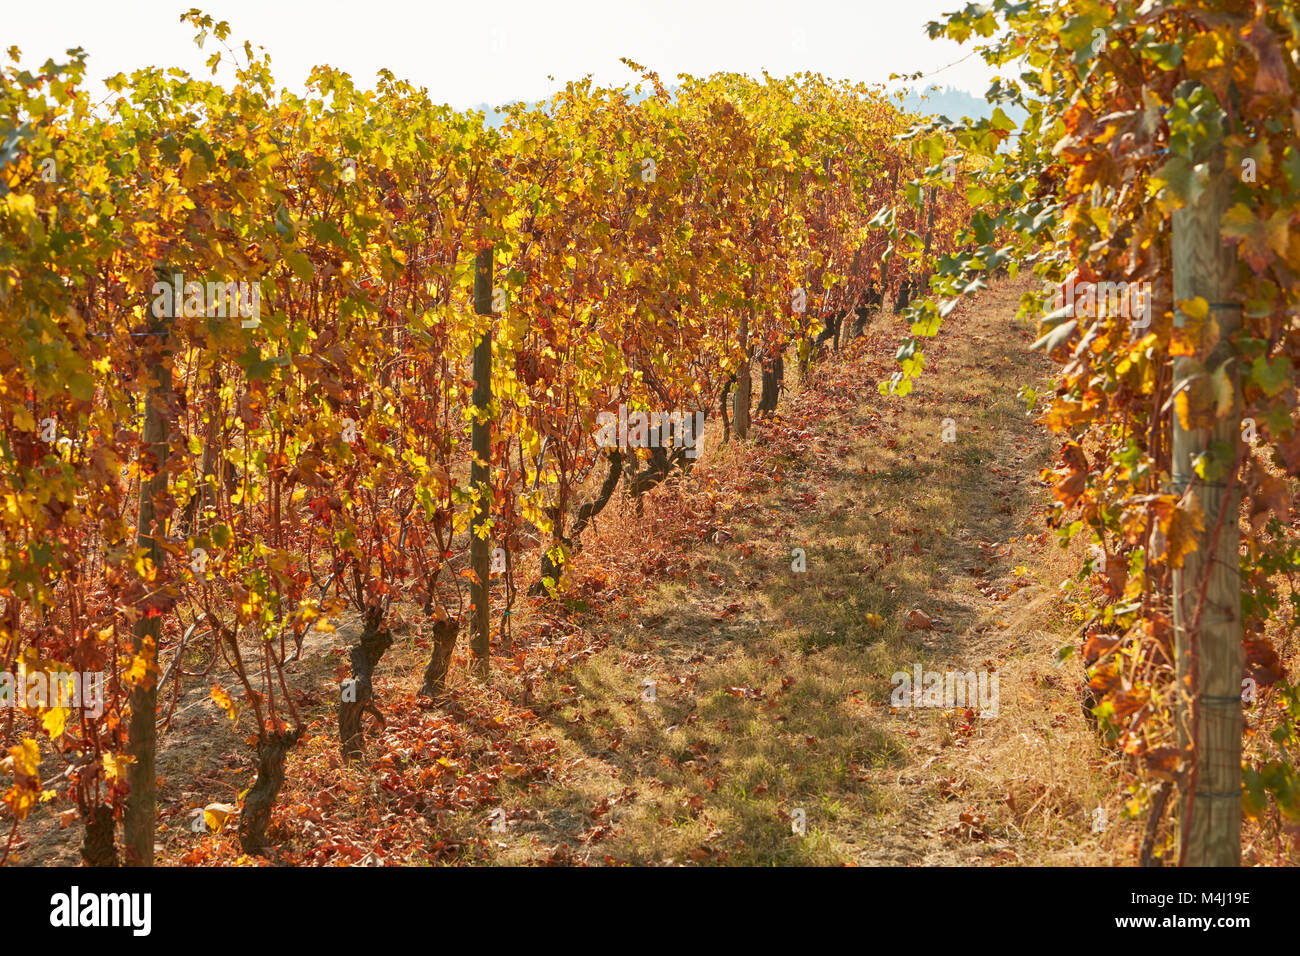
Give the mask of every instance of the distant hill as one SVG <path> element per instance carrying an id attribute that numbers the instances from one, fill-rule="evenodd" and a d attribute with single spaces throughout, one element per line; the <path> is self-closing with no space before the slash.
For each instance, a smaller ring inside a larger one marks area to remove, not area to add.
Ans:
<path id="1" fill-rule="evenodd" d="M 994 106 L 983 98 L 971 94 L 965 91 L 932 85 L 923 91 L 908 90 L 903 98 L 903 109 L 923 114 L 942 115 L 954 120 L 968 117 L 972 119 L 991 118 Z M 1024 110 L 1004 105 L 1003 111 L 1019 125 L 1027 115 Z"/>
<path id="2" fill-rule="evenodd" d="M 905 110 L 926 115 L 942 115 L 954 120 L 968 117 L 973 119 L 990 118 L 994 108 L 987 100 L 962 90 L 933 85 L 922 91 L 907 90 L 901 102 Z M 486 125 L 493 128 L 499 127 L 506 114 L 485 102 L 475 105 L 473 109 L 483 112 L 486 117 Z M 1017 108 L 1004 107 L 1005 112 L 1018 124 L 1026 117 L 1025 112 Z M 649 94 L 644 92 L 633 100 L 646 98 Z"/>
<path id="3" fill-rule="evenodd" d="M 471 107 L 471 109 L 483 112 L 486 118 L 485 125 L 490 128 L 499 128 L 506 115 L 501 109 L 495 108 L 486 102 L 482 102 Z M 644 90 L 639 94 L 630 95 L 631 102 L 638 102 L 648 98 L 651 94 L 649 90 Z M 531 106 L 537 106 L 542 101 L 534 101 L 527 104 Z M 678 88 L 675 86 L 667 88 L 673 93 Z"/>
<path id="4" fill-rule="evenodd" d="M 504 118 L 504 113 L 485 102 L 474 105 L 470 109 L 482 112 L 486 115 L 485 125 L 490 128 L 498 128 Z"/>

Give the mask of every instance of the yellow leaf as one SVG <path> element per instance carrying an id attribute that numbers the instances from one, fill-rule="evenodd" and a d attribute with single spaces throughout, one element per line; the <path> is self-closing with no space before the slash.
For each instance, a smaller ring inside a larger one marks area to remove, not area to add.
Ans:
<path id="1" fill-rule="evenodd" d="M 143 548 L 136 558 L 134 564 L 137 574 L 146 581 L 151 582 L 155 580 L 157 573 L 153 560 L 148 556 Z"/>
<path id="2" fill-rule="evenodd" d="M 1191 495 L 1171 512 L 1164 528 L 1167 540 L 1167 556 L 1169 565 L 1174 568 L 1182 568 L 1185 556 L 1197 550 L 1199 536 L 1205 529 L 1203 513 L 1196 498 Z"/>
<path id="3" fill-rule="evenodd" d="M 1209 343 L 1203 341 L 1206 325 L 1206 319 L 1209 313 L 1208 302 L 1202 297 L 1195 298 L 1178 303 L 1178 311 L 1182 325 L 1176 323 L 1172 330 L 1169 351 L 1172 356 L 1195 356 L 1201 347 L 1208 347 Z"/>
<path id="4" fill-rule="evenodd" d="M 49 709 L 44 715 L 42 719 L 43 726 L 53 740 L 58 740 L 65 733 L 66 719 L 69 713 L 67 709 L 55 706 Z"/>
<path id="5" fill-rule="evenodd" d="M 132 761 L 126 754 L 105 753 L 102 757 L 102 762 L 106 778 L 111 784 L 125 779 L 127 769 Z"/>
<path id="6" fill-rule="evenodd" d="M 208 832 L 215 833 L 221 830 L 228 818 L 236 812 L 237 808 L 233 805 L 217 803 L 213 803 L 206 806 L 203 813 Z"/>
<path id="7" fill-rule="evenodd" d="M 146 683 L 152 670 L 152 658 L 153 642 L 151 638 L 146 638 L 141 653 L 133 657 L 123 679 L 130 686 L 138 686 Z"/>
<path id="8" fill-rule="evenodd" d="M 181 158 L 184 169 L 182 177 L 182 184 L 188 188 L 192 188 L 208 176 L 209 170 L 206 160 L 202 156 L 194 154 L 187 149 L 182 152 Z"/>
<path id="9" fill-rule="evenodd" d="M 1190 299 L 1180 301 L 1178 304 L 1178 309 L 1189 317 L 1197 321 L 1204 321 L 1209 312 L 1209 305 L 1207 300 L 1199 295 Z"/>
<path id="10" fill-rule="evenodd" d="M 235 702 L 224 688 L 218 685 L 213 685 L 210 692 L 210 697 L 227 715 L 232 721 L 236 719 L 238 714 L 238 709 Z"/>
<path id="11" fill-rule="evenodd" d="M 16 779 L 20 777 L 36 778 L 38 774 L 40 759 L 39 747 L 35 740 L 24 738 L 18 745 L 10 748 L 9 752 L 13 762 L 13 773 Z"/>
<path id="12" fill-rule="evenodd" d="M 1184 59 L 1189 70 L 1201 74 L 1225 65 L 1225 48 L 1222 36 L 1212 31 L 1207 31 L 1192 38 L 1187 44 Z"/>
<path id="13" fill-rule="evenodd" d="M 30 788 L 15 786 L 5 793 L 3 800 L 10 805 L 12 814 L 20 821 L 26 817 L 30 809 L 36 802 L 36 792 Z"/>
<path id="14" fill-rule="evenodd" d="M 1180 390 L 1175 397 L 1175 409 L 1177 417 L 1181 427 L 1186 431 L 1192 430 L 1192 426 L 1190 420 L 1190 413 L 1186 390 Z"/>

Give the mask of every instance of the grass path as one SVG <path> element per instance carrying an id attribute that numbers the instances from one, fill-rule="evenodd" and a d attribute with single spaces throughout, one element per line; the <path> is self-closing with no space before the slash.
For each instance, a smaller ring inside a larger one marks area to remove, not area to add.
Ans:
<path id="1" fill-rule="evenodd" d="M 542 684 L 538 709 L 558 745 L 560 778 L 502 798 L 506 823 L 491 837 L 494 861 L 881 865 L 1115 862 L 1136 835 L 1106 795 L 1115 785 L 1081 709 L 1078 665 L 1054 666 L 1053 652 L 1071 638 L 1057 589 L 1069 566 L 1035 512 L 1045 499 L 1037 473 L 1051 460 L 1052 440 L 1026 413 L 1019 386 L 1045 387 L 1047 363 L 1026 351 L 1030 330 L 1014 320 L 1019 287 L 1004 284 L 952 319 L 927 350 L 928 368 L 915 393 L 906 399 L 881 399 L 874 385 L 891 372 L 896 331 L 871 330 L 844 355 L 819 364 L 746 447 L 723 448 L 679 488 L 665 490 L 640 519 L 629 509 L 606 520 L 582 561 L 615 563 L 658 539 L 655 511 L 675 504 L 686 516 L 686 544 L 641 558 L 646 584 L 617 596 L 604 615 L 602 648 Z M 985 720 L 956 709 L 892 708 L 890 676 L 915 666 L 942 671 L 994 670 L 999 680 L 999 716 Z M 907 629 L 914 608 L 932 619 L 933 630 Z M 594 574 L 598 587 L 636 572 L 627 564 L 609 575 Z M 807 570 L 793 570 L 802 548 Z"/>

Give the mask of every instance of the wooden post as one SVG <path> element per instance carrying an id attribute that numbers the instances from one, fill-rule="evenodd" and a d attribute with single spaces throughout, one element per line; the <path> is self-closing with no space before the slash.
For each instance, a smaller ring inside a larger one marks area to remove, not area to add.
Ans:
<path id="1" fill-rule="evenodd" d="M 894 167 L 889 200 L 889 204 L 895 215 L 894 222 L 896 227 L 900 227 L 898 212 L 899 183 L 901 171 L 901 167 Z M 884 308 L 884 295 L 889 289 L 889 278 L 887 274 L 887 269 L 897 258 L 897 254 L 889 257 L 889 262 L 882 263 L 881 274 L 882 312 Z M 894 308 L 896 314 L 898 309 Z"/>
<path id="2" fill-rule="evenodd" d="M 928 262 L 931 248 L 937 187 L 932 186 L 929 193 L 929 197 L 927 205 L 927 220 L 926 231 L 924 239 L 923 266 L 928 267 Z"/>
<path id="3" fill-rule="evenodd" d="M 130 707 L 127 752 L 132 761 L 127 774 L 129 788 L 124 811 L 125 861 L 132 866 L 153 866 L 156 822 L 156 719 L 157 701 L 156 666 L 162 616 L 146 616 L 145 611 L 155 599 L 151 593 L 158 585 L 145 584 L 145 591 L 149 594 L 131 631 L 130 654 L 147 660 L 150 669 L 143 682 L 132 687 L 129 697 Z M 165 468 L 169 455 L 169 435 L 167 407 L 172 391 L 171 370 L 167 363 L 167 343 L 172 315 L 159 314 L 151 307 L 143 349 L 148 377 L 152 382 L 146 394 L 139 460 L 141 475 L 138 508 L 136 549 L 144 548 L 161 578 L 166 556 L 161 543 L 164 536 L 157 514 L 156 499 L 166 493 L 167 479 Z M 173 314 L 180 305 L 173 302 Z"/>
<path id="4" fill-rule="evenodd" d="M 926 224 L 923 253 L 920 269 L 916 275 L 910 291 L 909 301 L 926 297 L 929 292 L 930 252 L 932 243 L 937 187 L 931 186 L 929 192 L 928 200 L 925 204 L 926 208 Z"/>
<path id="5" fill-rule="evenodd" d="M 1194 474 L 1194 459 L 1211 449 L 1235 463 L 1241 444 L 1241 393 L 1238 362 L 1230 339 L 1241 326 L 1241 306 L 1234 303 L 1238 276 L 1236 248 L 1225 244 L 1220 225 L 1232 199 L 1221 147 L 1209 163 L 1210 177 L 1202 192 L 1173 215 L 1173 291 L 1175 303 L 1199 296 L 1211 304 L 1210 317 L 1219 324 L 1220 337 L 1210 352 L 1174 359 L 1174 388 L 1183 386 L 1191 374 L 1225 369 L 1233 392 L 1233 410 L 1208 429 L 1184 430 L 1175 409 L 1172 424 L 1173 478 L 1176 492 L 1192 495 L 1203 513 L 1205 529 L 1199 536 L 1197 551 L 1186 556 L 1182 569 L 1173 570 L 1173 607 L 1177 672 L 1180 695 L 1179 741 L 1190 750 L 1191 769 L 1182 782 L 1182 815 L 1179 831 L 1179 863 L 1192 866 L 1236 866 L 1240 863 L 1242 691 L 1244 666 L 1239 575 L 1239 491 L 1234 475 L 1203 481 Z M 1176 311 L 1175 322 L 1181 326 L 1186 317 Z"/>
<path id="6" fill-rule="evenodd" d="M 747 439 L 750 422 L 750 411 L 752 394 L 751 361 L 749 342 L 751 323 L 754 311 L 751 305 L 742 313 L 740 332 L 741 345 L 744 351 L 744 361 L 737 374 L 734 411 L 734 431 L 737 439 Z"/>
<path id="7" fill-rule="evenodd" d="M 491 516 L 490 460 L 491 456 L 489 410 L 491 398 L 492 335 L 490 321 L 473 352 L 473 403 L 475 411 L 471 434 L 472 459 L 470 481 L 478 497 L 471 523 L 472 534 L 470 548 L 471 564 L 476 580 L 472 585 L 473 621 L 471 644 L 479 672 L 484 676 L 488 673 L 490 650 L 489 600 L 490 541 L 478 532 Z M 493 293 L 493 248 L 488 246 L 478 252 L 475 259 L 474 299 L 475 313 L 481 316 L 491 316 Z"/>

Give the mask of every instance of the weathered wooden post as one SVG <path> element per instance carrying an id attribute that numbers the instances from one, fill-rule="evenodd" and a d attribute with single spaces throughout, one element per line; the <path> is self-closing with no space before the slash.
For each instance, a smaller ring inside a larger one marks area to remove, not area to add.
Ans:
<path id="1" fill-rule="evenodd" d="M 471 526 L 470 558 L 475 580 L 470 588 L 473 610 L 473 630 L 471 643 L 479 673 L 486 676 L 489 669 L 490 646 L 489 603 L 490 543 L 483 528 L 490 519 L 491 509 L 490 463 L 490 418 L 492 355 L 492 329 L 490 319 L 473 352 L 473 395 L 474 417 L 471 430 L 472 459 L 470 480 L 476 496 Z M 477 253 L 475 261 L 474 305 L 477 316 L 492 315 L 493 284 L 493 248 L 487 245 Z"/>
<path id="2" fill-rule="evenodd" d="M 937 194 L 937 187 L 931 186 L 927 206 L 927 217 L 926 230 L 924 238 L 923 267 L 928 271 L 929 265 L 929 258 L 931 249 Z M 927 280 L 926 286 L 928 289 L 928 276 L 923 275 L 923 280 Z"/>
<path id="3" fill-rule="evenodd" d="M 127 774 L 129 788 L 123 819 L 126 864 L 133 866 L 153 866 L 156 822 L 156 721 L 157 699 L 156 664 L 163 617 L 147 615 L 148 605 L 153 602 L 157 584 L 144 584 L 145 606 L 139 607 L 140 617 L 133 625 L 129 651 L 133 658 L 141 658 L 149 664 L 145 677 L 131 688 L 127 751 L 131 761 Z M 143 346 L 144 360 L 148 380 L 138 462 L 140 473 L 136 543 L 161 577 L 166 560 L 156 500 L 167 492 L 166 464 L 169 456 L 168 408 L 172 391 L 172 373 L 166 357 L 171 322 L 180 303 L 174 300 L 170 311 L 151 305 Z M 172 282 L 165 269 L 157 269 L 160 281 Z"/>
<path id="4" fill-rule="evenodd" d="M 1182 783 L 1183 807 L 1179 833 L 1179 863 L 1192 866 L 1236 866 L 1240 863 L 1242 691 L 1244 665 L 1239 574 L 1239 490 L 1233 474 L 1222 475 L 1235 466 L 1241 447 L 1241 393 L 1238 361 L 1231 338 L 1241 327 L 1241 305 L 1234 302 L 1239 270 L 1235 247 L 1226 244 L 1219 224 L 1231 203 L 1231 184 L 1226 174 L 1223 149 L 1219 146 L 1208 164 L 1208 179 L 1184 208 L 1173 213 L 1173 293 L 1176 304 L 1199 296 L 1211 305 L 1205 326 L 1216 320 L 1220 334 L 1209 350 L 1174 359 L 1174 389 L 1185 389 L 1192 424 L 1213 419 L 1212 427 L 1185 429 L 1175 406 L 1172 424 L 1173 479 L 1177 493 L 1189 495 L 1205 517 L 1196 548 L 1173 573 L 1173 610 L 1180 713 L 1180 742 L 1190 749 L 1191 766 Z M 1196 399 L 1210 390 L 1188 387 L 1197 374 L 1228 381 L 1233 410 L 1215 419 L 1214 402 Z M 1198 479 L 1193 467 L 1203 453 L 1226 466 L 1211 480 Z M 1188 317 L 1176 311 L 1175 322 L 1182 326 Z"/>

